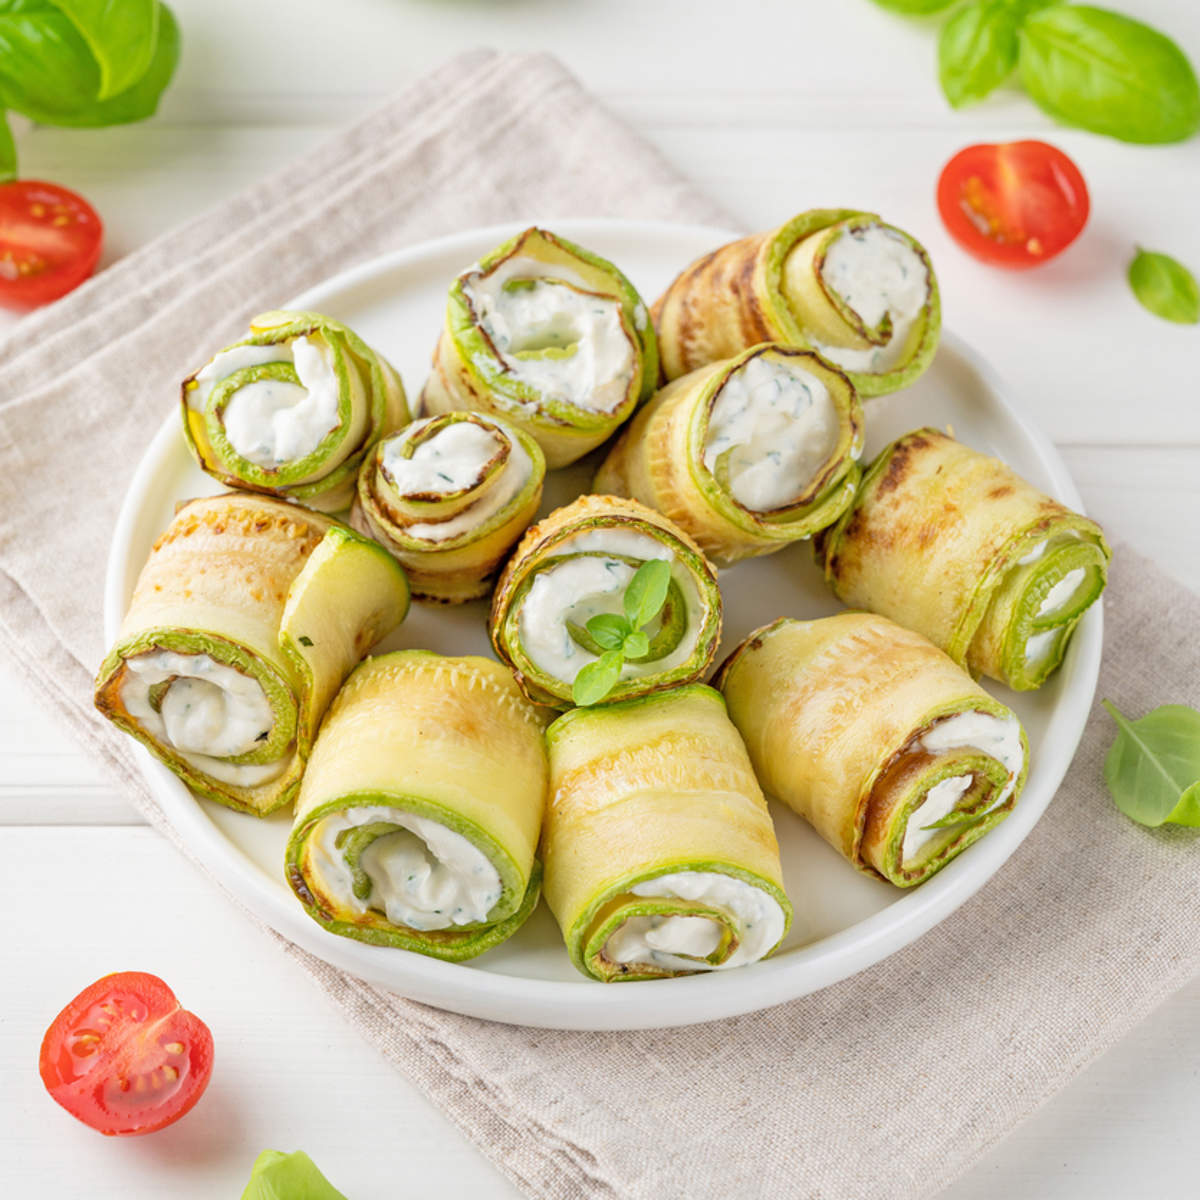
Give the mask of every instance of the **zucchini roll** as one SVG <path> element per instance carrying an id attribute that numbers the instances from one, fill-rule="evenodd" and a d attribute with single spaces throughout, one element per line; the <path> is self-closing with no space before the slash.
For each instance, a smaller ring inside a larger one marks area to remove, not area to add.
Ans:
<path id="1" fill-rule="evenodd" d="M 569 464 L 606 440 L 653 390 L 658 376 L 657 343 L 644 303 L 626 277 L 610 262 L 548 231 L 530 227 L 460 274 L 450 289 L 445 326 L 436 347 L 432 372 L 422 392 L 422 411 L 427 414 L 466 409 L 505 416 L 538 440 L 551 470 Z"/>
<path id="2" fill-rule="evenodd" d="M 545 802 L 547 771 L 540 724 L 508 672 L 494 661 L 478 657 L 449 658 L 411 649 L 370 659 L 357 668 L 335 699 L 322 726 L 302 786 L 286 854 L 286 878 L 310 915 L 329 932 L 374 944 L 397 947 L 449 960 L 468 959 L 507 939 L 527 918 L 538 900 L 541 870 L 535 856 Z"/>
<path id="3" fill-rule="evenodd" d="M 604 707 L 576 709 L 559 718 L 545 733 L 550 765 L 550 795 L 542 841 L 546 899 L 561 928 L 573 963 L 582 972 L 601 981 L 652 979 L 735 967 L 760 960 L 776 949 L 791 923 L 792 910 L 783 888 L 779 851 L 771 817 L 739 736 L 729 720 L 719 693 L 696 684 Z"/>
<path id="4" fill-rule="evenodd" d="M 818 540 L 818 557 L 837 596 L 849 606 L 877 612 L 925 635 L 958 663 L 1022 691 L 1039 687 L 1060 663 L 1076 623 L 1104 589 L 1110 552 L 1099 526 L 1033 488 L 999 460 L 977 452 L 932 428 L 906 434 L 886 448 L 868 468 L 853 507 Z"/>
<path id="5" fill-rule="evenodd" d="M 226 485 L 280 496 L 329 513 L 350 507 L 358 471 L 368 451 L 382 435 L 409 422 L 410 416 L 402 383 L 394 368 L 345 325 L 316 313 L 275 311 L 253 318 L 248 336 L 221 351 L 182 384 L 183 427 L 193 456 L 205 471 Z"/>
<path id="6" fill-rule="evenodd" d="M 633 500 L 590 494 L 554 511 L 527 532 L 503 570 L 493 597 L 489 627 L 496 654 L 512 668 L 522 689 L 533 702 L 559 708 L 571 707 L 574 680 L 584 666 L 597 660 L 602 652 L 585 627 L 590 619 L 602 613 L 621 614 L 625 590 L 640 565 L 655 558 L 671 564 L 671 578 L 665 604 L 646 630 L 650 648 L 638 658 L 625 660 L 619 680 L 605 699 L 614 701 L 642 695 L 694 680 L 705 672 L 715 655 L 720 638 L 722 609 L 715 571 L 689 537 L 664 517 Z"/>
<path id="7" fill-rule="evenodd" d="M 708 554 L 724 562 L 772 552 L 797 539 L 806 538 L 835 521 L 852 501 L 861 472 L 857 461 L 863 446 L 863 414 L 858 395 L 844 374 L 810 352 L 763 344 L 674 380 L 640 410 L 601 466 L 594 490 L 634 497 L 670 517 Z"/>
<path id="8" fill-rule="evenodd" d="M 921 636 L 872 613 L 844 613 L 815 621 L 782 619 L 753 633 L 722 666 L 719 681 L 733 722 L 743 737 L 755 771 L 766 792 L 787 803 L 857 868 L 904 888 L 922 882 L 1002 820 L 1012 808 L 1025 780 L 1029 748 L 1019 721 L 1010 710 L 989 696 L 956 663 Z"/>
<path id="9" fill-rule="evenodd" d="M 733 242 L 696 261 L 675 280 L 653 307 L 664 374 L 670 380 L 765 341 L 815 350 L 846 371 L 861 396 L 868 397 L 895 391 L 913 382 L 931 362 L 940 334 L 940 301 L 936 277 L 926 251 L 913 237 L 868 213 L 842 209 L 821 209 L 804 212 L 777 229 Z"/>
<path id="10" fill-rule="evenodd" d="M 540 447 L 528 434 L 500 418 L 462 412 L 421 419 L 379 442 L 362 466 L 351 524 L 386 547 L 405 567 L 415 599 L 458 603 L 488 595 L 500 562 L 531 522 L 541 500 L 546 464 Z"/>
<path id="11" fill-rule="evenodd" d="M 98 709 L 118 726 L 139 740 L 197 793 L 232 808 L 262 816 L 294 799 L 319 722 L 334 693 L 363 654 L 404 620 L 409 598 L 403 570 L 381 547 L 326 516 L 250 493 L 237 492 L 185 503 L 155 545 L 139 577 L 116 644 L 100 668 L 94 696 Z"/>

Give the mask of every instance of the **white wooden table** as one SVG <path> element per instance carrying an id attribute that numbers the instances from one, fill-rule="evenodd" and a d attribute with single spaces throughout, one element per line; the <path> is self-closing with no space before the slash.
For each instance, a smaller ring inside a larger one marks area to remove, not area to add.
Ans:
<path id="1" fill-rule="evenodd" d="M 446 56 L 478 44 L 554 51 L 612 107 L 750 227 L 766 227 L 807 206 L 843 203 L 878 209 L 929 245 L 943 284 L 948 325 L 992 359 L 1061 447 L 1089 508 L 1117 540 L 1138 545 L 1191 587 L 1200 589 L 1200 404 L 1195 383 L 1200 331 L 1159 323 L 1135 306 L 1122 277 L 1134 242 L 1171 252 L 1200 269 L 1200 224 L 1188 216 L 1200 191 L 1200 142 L 1165 148 L 1130 147 L 1053 127 L 1015 90 L 967 114 L 951 114 L 938 95 L 933 68 L 935 22 L 903 22 L 860 0 L 743 0 L 734 7 L 687 0 L 293 0 L 287 5 L 225 0 L 173 0 L 185 33 L 185 62 L 157 120 L 144 125 L 97 132 L 38 130 L 21 138 L 23 173 L 74 186 L 94 201 L 109 227 L 106 263 L 263 176 Z M 0 973 L 0 1179 L 21 1199 L 170 1195 L 180 1200 L 238 1196 L 258 1150 L 305 1148 L 353 1200 L 427 1194 L 500 1198 L 518 1194 L 454 1127 L 342 1023 L 312 985 L 137 816 L 6 672 L 0 671 L 0 813 L 5 851 L 4 966 Z M 945 1193 L 954 1200 L 1195 1197 L 1194 1138 L 1200 1103 L 1200 982 L 1170 1001 Z M 50 1103 L 36 1075 L 37 1046 L 50 1017 L 83 985 L 105 972 L 133 968 L 160 973 L 214 1029 L 218 1064 L 208 1096 L 179 1126 L 147 1139 L 102 1140 Z M 931 202 L 941 164 L 962 144 L 1045 136 L 1073 154 L 1093 189 L 1093 221 L 1066 257 L 1035 273 L 1007 275 L 973 263 L 947 240 Z M 1123 0 L 1200 60 L 1200 8 L 1173 0 Z"/>

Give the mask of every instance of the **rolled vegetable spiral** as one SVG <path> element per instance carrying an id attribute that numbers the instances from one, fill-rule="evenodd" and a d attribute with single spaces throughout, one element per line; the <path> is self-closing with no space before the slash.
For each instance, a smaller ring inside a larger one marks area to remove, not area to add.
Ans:
<path id="1" fill-rule="evenodd" d="M 999 460 L 979 453 L 934 429 L 926 428 L 904 435 L 885 449 L 868 468 L 854 506 L 820 538 L 818 556 L 837 595 L 849 606 L 873 610 L 925 635 L 959 663 L 1022 691 L 1039 687 L 1059 665 L 1078 620 L 1104 589 L 1110 552 L 1099 526 L 1033 488 Z"/>
<path id="2" fill-rule="evenodd" d="M 549 469 L 566 466 L 605 440 L 655 388 L 658 370 L 657 345 L 646 308 L 632 285 L 612 263 L 548 231 L 531 227 L 462 273 L 451 286 L 445 326 L 434 354 L 434 367 L 420 399 L 424 413 L 470 410 L 501 415 L 527 431 L 542 446 Z"/>
<path id="3" fill-rule="evenodd" d="M 910 384 L 926 369 L 936 349 L 940 330 L 940 304 L 937 280 L 925 249 L 912 237 L 871 214 L 844 209 L 806 211 L 776 229 L 725 245 L 689 266 L 656 302 L 654 311 L 664 375 L 669 380 L 767 341 L 817 351 L 844 370 L 864 398 L 890 392 Z"/>
<path id="4" fill-rule="evenodd" d="M 703 685 L 693 685 L 600 708 L 575 709 L 558 719 L 545 734 L 550 762 L 550 794 L 543 837 L 546 899 L 562 930 L 570 957 L 581 972 L 601 981 L 652 979 L 739 966 L 765 957 L 778 945 L 790 925 L 792 910 L 783 888 L 779 851 L 770 815 L 742 744 L 717 693 Z"/>
<path id="5" fill-rule="evenodd" d="M 197 793 L 230 807 L 262 816 L 294 798 L 322 714 L 345 677 L 366 651 L 401 622 L 409 604 L 403 569 L 380 547 L 324 515 L 244 492 L 186 502 L 156 543 L 139 577 L 115 646 L 101 665 L 94 700 L 102 713 L 141 742 Z"/>
<path id="6" fill-rule="evenodd" d="M 621 613 L 624 592 L 639 565 L 658 558 L 671 564 L 672 576 L 665 606 L 646 630 L 650 645 L 644 656 L 626 661 L 619 680 L 607 698 L 615 701 L 667 688 L 698 678 L 712 661 L 720 638 L 722 607 L 714 570 L 690 539 L 666 518 L 635 501 L 605 496 L 584 496 L 550 514 L 525 534 L 503 571 L 494 594 L 490 620 L 491 640 L 498 656 L 512 667 L 523 690 L 534 702 L 560 708 L 570 707 L 574 680 L 584 666 L 602 654 L 585 629 L 589 619 L 601 613 Z"/>
<path id="7" fill-rule="evenodd" d="M 834 522 L 852 501 L 861 473 L 857 460 L 863 447 L 863 412 L 856 391 L 843 374 L 812 353 L 763 344 L 668 383 L 637 415 L 599 469 L 594 490 L 632 496 L 668 516 L 690 535 L 705 552 L 723 562 L 773 552 Z"/>
<path id="8" fill-rule="evenodd" d="M 533 438 L 502 419 L 470 413 L 451 413 L 414 422 L 398 433 L 380 441 L 362 467 L 351 525 L 383 544 L 406 568 L 415 599 L 457 603 L 487 595 L 503 557 L 532 521 L 540 502 L 545 474 L 544 456 Z"/>
<path id="9" fill-rule="evenodd" d="M 446 658 L 424 651 L 403 651 L 367 660 L 354 672 L 330 707 L 307 768 L 286 853 L 286 877 L 310 915 L 330 932 L 373 944 L 397 947 L 453 961 L 470 958 L 505 940 L 525 921 L 538 900 L 541 870 L 535 858 L 545 799 L 547 770 L 540 723 L 504 667 L 478 657 Z"/>
<path id="10" fill-rule="evenodd" d="M 192 453 L 205 471 L 227 485 L 277 495 L 329 513 L 348 507 L 353 497 L 356 476 L 367 452 L 384 433 L 408 423 L 410 416 L 402 383 L 394 368 L 345 325 L 317 313 L 277 311 L 254 317 L 247 337 L 225 349 L 185 380 L 182 389 L 183 424 Z"/>
<path id="11" fill-rule="evenodd" d="M 872 613 L 846 613 L 815 621 L 782 619 L 753 633 L 723 665 L 719 680 L 731 718 L 744 739 L 757 776 L 767 792 L 788 804 L 856 867 L 905 888 L 924 881 L 1007 816 L 1024 783 L 1029 749 L 1022 728 L 1013 712 L 986 694 L 960 667 L 922 637 Z"/>

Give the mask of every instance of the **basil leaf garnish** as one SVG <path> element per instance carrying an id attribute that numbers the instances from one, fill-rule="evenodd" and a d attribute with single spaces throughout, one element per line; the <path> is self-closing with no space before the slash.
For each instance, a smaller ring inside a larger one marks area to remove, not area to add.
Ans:
<path id="1" fill-rule="evenodd" d="M 1185 54 L 1169 37 L 1135 19 L 1108 10 L 1085 5 L 1055 4 L 1027 15 L 1019 33 L 1019 70 L 1024 87 L 1043 110 L 1064 123 L 1133 143 L 1165 143 L 1187 139 L 1200 128 L 1200 85 Z"/>
<path id="2" fill-rule="evenodd" d="M 623 600 L 625 615 L 634 629 L 639 629 L 649 624 L 660 611 L 665 603 L 671 579 L 670 564 L 664 560 L 655 559 L 644 562 L 638 568 L 626 589 Z"/>
<path id="3" fill-rule="evenodd" d="M 1118 734 L 1105 760 L 1104 775 L 1112 798 L 1121 812 L 1139 824 L 1155 827 L 1168 823 L 1200 827 L 1200 712 L 1183 705 L 1164 705 L 1131 722 L 1107 699 L 1103 704 L 1118 725 Z"/>
<path id="4" fill-rule="evenodd" d="M 1135 297 L 1147 310 L 1165 320 L 1183 324 L 1200 324 L 1200 287 L 1191 272 L 1176 260 L 1165 254 L 1139 249 L 1128 267 L 1128 280 Z"/>
<path id="5" fill-rule="evenodd" d="M 923 15 L 935 13 L 951 6 L 957 0 L 873 0 L 877 5 L 888 10 L 908 15 Z"/>
<path id="6" fill-rule="evenodd" d="M 619 614 L 603 613 L 591 617 L 586 623 L 586 629 L 597 644 L 604 650 L 621 650 L 626 638 L 632 631 L 627 620 Z"/>
<path id="7" fill-rule="evenodd" d="M 981 100 L 1009 76 L 1016 65 L 1018 57 L 1018 31 L 1023 15 L 1022 10 L 1007 0 L 975 0 L 954 13 L 942 28 L 938 46 L 939 81 L 949 103 L 956 108 Z"/>
<path id="8" fill-rule="evenodd" d="M 609 650 L 594 661 L 585 665 L 579 672 L 573 684 L 572 697 L 575 704 L 580 707 L 592 705 L 605 698 L 617 683 L 624 663 L 623 654 L 618 650 Z"/>

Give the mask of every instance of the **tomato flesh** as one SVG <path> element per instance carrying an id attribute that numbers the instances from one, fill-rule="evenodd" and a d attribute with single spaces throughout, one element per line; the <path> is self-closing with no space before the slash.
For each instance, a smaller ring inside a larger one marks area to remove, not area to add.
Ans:
<path id="1" fill-rule="evenodd" d="M 85 989 L 54 1019 L 42 1042 L 39 1067 L 42 1079 L 52 1098 L 80 1121 L 106 1135 L 144 1134 L 160 1129 L 183 1116 L 199 1100 L 211 1076 L 213 1050 L 211 1034 L 204 1022 L 183 1008 L 163 980 L 142 972 L 124 972 L 103 977 Z"/>
<path id="2" fill-rule="evenodd" d="M 103 229 L 97 213 L 81 196 L 57 185 L 40 181 L 25 180 L 0 184 L 0 304 L 17 308 L 33 307 L 63 296 L 92 274 L 100 257 Z"/>
<path id="3" fill-rule="evenodd" d="M 939 178 L 937 193 L 938 210 L 949 233 L 969 253 L 987 263 L 1018 269 L 1041 265 L 1065 249 L 1083 230 L 1091 207 L 1085 180 L 1071 159 L 1055 147 L 1037 140 L 1008 143 L 970 145 L 948 161 Z"/>

